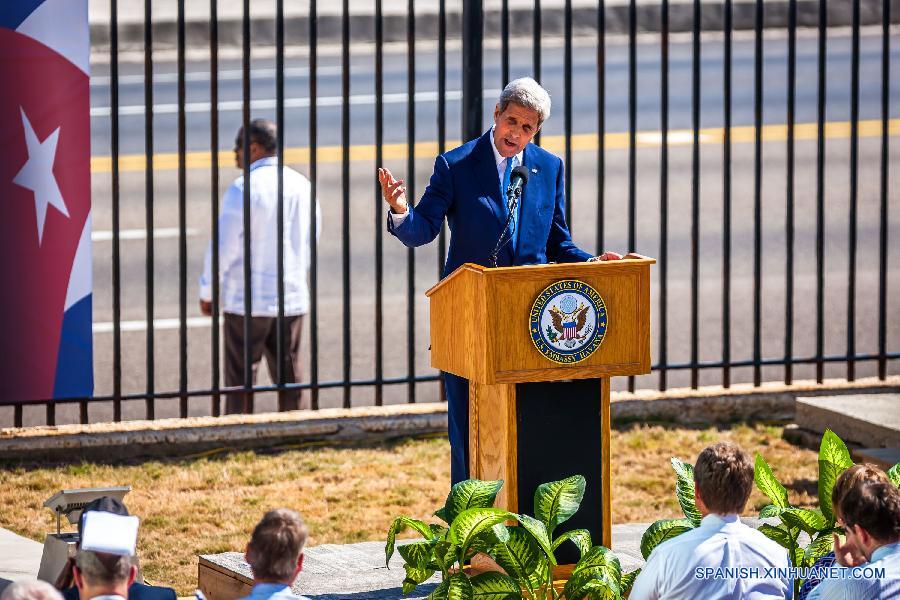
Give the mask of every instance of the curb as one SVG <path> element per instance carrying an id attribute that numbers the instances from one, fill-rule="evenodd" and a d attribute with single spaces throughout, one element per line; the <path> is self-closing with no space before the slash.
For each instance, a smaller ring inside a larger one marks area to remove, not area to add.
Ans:
<path id="1" fill-rule="evenodd" d="M 373 14 L 359 15 L 350 14 L 350 42 L 355 43 L 373 43 L 375 39 L 375 18 Z M 671 33 L 691 31 L 693 26 L 693 5 L 689 2 L 672 2 L 669 6 L 669 29 Z M 763 23 L 764 29 L 787 28 L 789 19 L 789 2 L 785 0 L 765 1 Z M 276 45 L 275 17 L 264 17 L 251 20 L 251 41 L 254 47 Z M 598 16 L 596 7 L 576 7 L 572 9 L 573 35 L 596 35 Z M 628 6 L 619 4 L 605 8 L 605 33 L 610 34 L 628 34 L 630 21 Z M 342 17 L 335 15 L 321 15 L 317 20 L 319 44 L 339 44 L 342 40 Z M 118 25 L 120 51 L 143 49 L 144 22 L 129 22 Z M 177 23 L 173 21 L 161 21 L 152 23 L 153 49 L 173 49 L 177 43 Z M 284 32 L 288 45 L 307 45 L 309 41 L 309 18 L 302 16 L 284 19 Z M 405 42 L 407 38 L 407 18 L 403 15 L 388 14 L 382 17 L 384 43 Z M 636 7 L 638 32 L 658 32 L 660 28 L 661 4 L 641 4 Z M 219 47 L 240 47 L 242 42 L 242 21 L 238 19 L 220 19 L 218 23 Z M 735 30 L 749 30 L 755 27 L 756 2 L 736 0 L 733 5 L 732 25 Z M 185 25 L 185 41 L 189 48 L 209 48 L 209 24 L 204 21 L 187 21 Z M 552 7 L 542 10 L 542 33 L 547 36 L 562 36 L 565 29 L 565 13 L 562 8 Z M 826 5 L 828 27 L 846 27 L 852 24 L 852 2 L 831 2 Z M 724 13 L 722 3 L 705 3 L 701 8 L 701 29 L 705 31 L 723 31 Z M 797 5 L 797 27 L 817 27 L 819 20 L 819 0 L 798 0 Z M 439 20 L 437 13 L 416 14 L 416 38 L 420 40 L 434 40 L 438 38 Z M 510 31 L 520 31 L 530 38 L 533 22 L 533 10 L 510 8 Z M 860 26 L 881 24 L 882 0 L 860 0 Z M 90 28 L 92 51 L 109 51 L 110 28 L 108 23 L 92 23 Z M 484 38 L 499 38 L 501 15 L 498 10 L 485 10 L 484 15 Z M 454 11 L 446 14 L 447 39 L 461 38 L 462 14 Z M 890 0 L 892 23 L 900 23 L 900 0 Z"/>
<path id="2" fill-rule="evenodd" d="M 0 430 L 0 461 L 75 461 L 172 456 L 255 448 L 276 448 L 375 443 L 407 437 L 442 435 L 447 431 L 446 405 L 442 403 L 415 404 L 249 415 L 78 425 Z M 799 382 L 792 385 L 766 384 L 758 388 L 743 384 L 727 389 L 719 387 L 671 390 L 666 392 L 613 393 L 610 416 L 615 423 L 644 422 L 665 422 L 689 425 L 743 421 L 784 422 L 793 420 L 795 399 L 800 396 L 896 392 L 900 387 L 900 375 L 881 381 L 873 378 L 850 383 L 845 381 Z"/>

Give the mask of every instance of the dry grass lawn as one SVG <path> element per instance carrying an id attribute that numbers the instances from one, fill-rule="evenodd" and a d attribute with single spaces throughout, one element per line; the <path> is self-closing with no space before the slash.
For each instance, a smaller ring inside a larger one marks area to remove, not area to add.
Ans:
<path id="1" fill-rule="evenodd" d="M 56 527 L 53 515 L 41 506 L 44 500 L 60 489 L 130 484 L 134 490 L 125 498 L 130 510 L 142 518 L 139 550 L 147 580 L 175 587 L 180 596 L 192 593 L 196 586 L 197 555 L 242 550 L 255 523 L 268 508 L 284 506 L 299 509 L 311 528 L 311 545 L 382 539 L 393 517 L 400 514 L 426 519 L 445 501 L 449 482 L 448 445 L 446 439 L 422 439 L 379 447 L 294 449 L 270 453 L 249 452 L 223 453 L 184 459 L 115 465 L 84 463 L 62 466 L 0 465 L 0 526 L 37 540 Z M 793 504 L 814 505 L 818 458 L 814 452 L 794 447 L 781 439 L 781 427 L 760 425 L 694 429 L 638 425 L 612 431 L 614 522 L 646 522 L 681 514 L 673 494 L 674 477 L 668 462 L 673 455 L 692 463 L 700 449 L 718 440 L 730 439 L 768 459 L 777 477 L 788 486 Z M 755 491 L 747 511 L 752 515 L 767 502 Z"/>

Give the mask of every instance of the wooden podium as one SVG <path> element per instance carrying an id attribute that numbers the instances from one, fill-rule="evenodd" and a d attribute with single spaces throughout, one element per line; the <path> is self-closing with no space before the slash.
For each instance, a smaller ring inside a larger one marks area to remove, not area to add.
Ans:
<path id="1" fill-rule="evenodd" d="M 617 261 L 524 266 L 491 269 L 472 264 L 463 265 L 427 292 L 431 303 L 431 366 L 469 379 L 469 469 L 471 478 L 505 480 L 496 505 L 514 512 L 533 514 L 533 494 L 539 484 L 581 473 L 588 482 L 580 511 L 558 530 L 588 528 L 594 542 L 611 547 L 610 465 L 610 377 L 650 373 L 650 267 L 656 260 L 642 257 Z M 557 553 L 560 564 L 577 561 L 574 545 L 562 545 Z M 589 353 L 565 354 L 568 343 L 575 349 L 591 335 Z M 584 305 L 595 320 L 577 316 Z"/>

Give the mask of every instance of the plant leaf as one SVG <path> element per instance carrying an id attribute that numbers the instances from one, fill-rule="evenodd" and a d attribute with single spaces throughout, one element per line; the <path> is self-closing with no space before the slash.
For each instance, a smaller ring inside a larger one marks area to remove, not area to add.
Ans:
<path id="1" fill-rule="evenodd" d="M 790 534 L 785 529 L 767 524 L 763 524 L 757 529 L 762 533 L 780 545 L 789 550 L 792 544 Z"/>
<path id="2" fill-rule="evenodd" d="M 459 548 L 446 540 L 442 540 L 435 543 L 434 556 L 435 560 L 442 572 L 446 572 L 456 561 Z"/>
<path id="3" fill-rule="evenodd" d="M 404 516 L 400 516 L 394 520 L 389 529 L 385 549 L 386 561 L 386 565 L 389 569 L 389 561 L 394 552 L 396 535 L 408 527 L 418 531 L 426 540 L 434 538 L 431 528 L 424 522 Z"/>
<path id="4" fill-rule="evenodd" d="M 449 493 L 444 508 L 434 514 L 451 525 L 456 517 L 464 511 L 473 508 L 492 508 L 497 494 L 503 485 L 503 481 L 485 481 L 474 479 L 470 479 L 455 484 Z"/>
<path id="5" fill-rule="evenodd" d="M 623 574 L 621 580 L 620 586 L 621 590 L 621 595 L 624 597 L 628 595 L 637 577 L 640 574 L 641 570 L 640 568 L 628 573 Z"/>
<path id="6" fill-rule="evenodd" d="M 818 492 L 819 506 L 829 525 L 833 524 L 835 519 L 832 504 L 832 490 L 839 475 L 853 464 L 848 449 L 842 440 L 830 429 L 826 429 L 821 442 L 818 461 L 819 469 Z"/>
<path id="7" fill-rule="evenodd" d="M 695 491 L 695 485 L 693 471 L 693 466 L 673 457 L 670 462 L 676 474 L 676 496 L 683 512 L 686 518 L 691 521 L 694 527 L 699 527 L 702 516 L 696 506 Z"/>
<path id="8" fill-rule="evenodd" d="M 600 577 L 594 577 L 588 573 L 584 573 L 577 576 L 573 576 L 566 584 L 564 591 L 564 598 L 583 598 L 589 600 L 619 600 L 621 597 L 620 587 L 616 582 L 607 580 Z"/>
<path id="9" fill-rule="evenodd" d="M 495 525 L 510 519 L 515 519 L 516 515 L 499 508 L 471 508 L 460 513 L 452 522 L 449 535 L 449 541 L 460 547 L 464 553 L 476 537 L 480 534 L 491 529 Z"/>
<path id="10" fill-rule="evenodd" d="M 506 573 L 524 585 L 526 581 L 533 587 L 543 582 L 543 568 L 546 564 L 546 559 L 537 542 L 527 530 L 520 526 L 508 528 L 509 537 L 507 541 L 499 543 L 491 549 L 490 554 L 495 561 L 503 568 Z"/>
<path id="11" fill-rule="evenodd" d="M 811 535 L 827 527 L 828 523 L 821 511 L 801 508 L 792 508 L 782 511 L 781 518 L 789 527 L 800 529 Z"/>
<path id="12" fill-rule="evenodd" d="M 427 596 L 426 600 L 448 600 L 449 580 L 443 580 L 432 592 L 432 593 Z"/>
<path id="13" fill-rule="evenodd" d="M 580 556 L 583 557 L 592 547 L 590 532 L 585 529 L 577 529 L 565 532 L 553 541 L 552 547 L 555 551 L 565 540 L 570 540 L 578 546 L 580 552 Z"/>
<path id="14" fill-rule="evenodd" d="M 772 504 L 768 504 L 762 509 L 759 514 L 759 518 L 762 519 L 780 517 L 783 512 L 788 509 L 783 508 Z"/>
<path id="15" fill-rule="evenodd" d="M 534 505 L 535 517 L 544 523 L 547 529 L 548 536 L 552 539 L 555 528 L 567 520 L 577 512 L 584 495 L 586 482 L 584 476 L 576 475 L 565 479 L 542 484 L 536 490 L 534 496 Z"/>
<path id="16" fill-rule="evenodd" d="M 473 600 L 474 596 L 473 587 L 467 575 L 461 572 L 457 572 L 450 576 L 448 580 L 448 585 L 447 600 Z"/>
<path id="17" fill-rule="evenodd" d="M 900 463 L 897 463 L 887 471 L 887 475 L 891 481 L 895 486 L 900 487 Z"/>
<path id="18" fill-rule="evenodd" d="M 404 567 L 406 571 L 406 577 L 402 584 L 402 589 L 404 594 L 408 594 L 416 587 L 428 579 L 434 574 L 435 570 L 424 568 L 418 568 L 407 563 Z"/>
<path id="19" fill-rule="evenodd" d="M 414 542 L 397 546 L 397 550 L 408 566 L 411 565 L 419 569 L 425 569 L 434 557 L 434 543 L 425 541 L 427 542 Z"/>
<path id="20" fill-rule="evenodd" d="M 565 598 L 581 598 L 590 594 L 592 589 L 595 593 L 612 593 L 615 598 L 620 592 L 621 568 L 618 558 L 608 549 L 602 546 L 595 546 L 585 555 L 578 562 L 574 568 L 571 576 L 564 589 Z"/>
<path id="21" fill-rule="evenodd" d="M 446 506 L 439 509 L 433 513 L 433 517 L 434 516 L 440 519 L 445 523 L 449 525 L 450 521 L 448 520 Z"/>
<path id="22" fill-rule="evenodd" d="M 812 541 L 808 545 L 804 551 L 803 564 L 800 566 L 811 566 L 819 559 L 833 550 L 833 529 L 828 529 L 823 531 Z"/>
<path id="23" fill-rule="evenodd" d="M 776 478 L 770 467 L 763 457 L 757 453 L 755 461 L 754 478 L 758 489 L 776 506 L 780 508 L 788 508 L 789 506 L 787 490 Z"/>
<path id="24" fill-rule="evenodd" d="M 516 516 L 521 526 L 531 534 L 552 565 L 556 565 L 556 561 L 550 541 L 547 533 L 546 526 L 540 521 L 527 515 L 522 514 Z"/>
<path id="25" fill-rule="evenodd" d="M 520 588 L 513 579 L 506 575 L 496 572 L 486 572 L 475 576 L 470 581 L 473 592 L 473 598 L 476 600 L 505 600 L 509 598 L 520 598 Z"/>
<path id="26" fill-rule="evenodd" d="M 664 519 L 655 522 L 646 530 L 642 536 L 640 545 L 642 556 L 646 560 L 650 554 L 660 543 L 694 529 L 692 522 L 687 519 Z"/>

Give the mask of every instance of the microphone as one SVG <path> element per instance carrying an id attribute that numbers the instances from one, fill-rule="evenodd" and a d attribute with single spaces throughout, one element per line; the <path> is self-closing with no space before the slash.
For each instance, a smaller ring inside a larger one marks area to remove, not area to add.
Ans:
<path id="1" fill-rule="evenodd" d="M 510 178 L 510 184 L 506 192 L 508 205 L 511 210 L 515 208 L 522 193 L 522 189 L 527 183 L 529 176 L 529 170 L 521 164 L 512 170 Z"/>
<path id="2" fill-rule="evenodd" d="M 529 170 L 521 164 L 512 170 L 510 177 L 510 183 L 506 191 L 508 212 L 507 218 L 493 251 L 490 253 L 491 264 L 493 268 L 497 268 L 497 260 L 500 250 L 508 243 L 512 240 L 513 232 L 510 231 L 510 225 L 514 214 L 517 208 L 523 189 L 529 178 Z"/>

